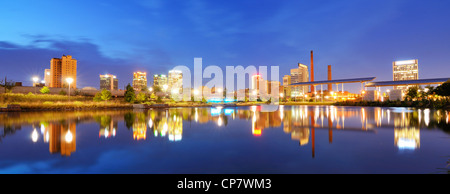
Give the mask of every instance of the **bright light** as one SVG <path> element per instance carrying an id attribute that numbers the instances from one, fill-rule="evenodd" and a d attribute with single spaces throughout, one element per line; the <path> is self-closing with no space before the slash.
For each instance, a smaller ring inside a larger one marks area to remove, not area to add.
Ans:
<path id="1" fill-rule="evenodd" d="M 223 92 L 222 88 L 218 88 L 217 91 L 218 92 L 220 93 Z"/>
<path id="2" fill-rule="evenodd" d="M 66 82 L 70 84 L 73 82 L 73 78 L 69 78 L 71 77 L 67 78 L 66 77 Z"/>
<path id="3" fill-rule="evenodd" d="M 366 91 L 364 90 L 363 89 L 362 94 L 365 94 Z"/>
<path id="4" fill-rule="evenodd" d="M 153 88 L 151 87 L 149 87 L 149 91 L 152 92 L 153 90 Z"/>
<path id="5" fill-rule="evenodd" d="M 388 88 L 387 92 L 389 93 L 390 91 Z"/>
<path id="6" fill-rule="evenodd" d="M 172 93 L 178 93 L 180 91 L 178 90 L 180 89 L 176 88 L 172 90 Z"/>
<path id="7" fill-rule="evenodd" d="M 404 65 L 411 64 L 415 64 L 416 61 L 414 60 L 406 60 L 402 61 L 395 61 L 395 65 Z"/>
<path id="8" fill-rule="evenodd" d="M 429 88 L 425 88 L 424 91 L 427 92 L 429 91 Z"/>
<path id="9" fill-rule="evenodd" d="M 253 91 L 253 95 L 256 95 L 258 93 L 255 91 Z"/>
<path id="10" fill-rule="evenodd" d="M 332 91 L 329 93 L 332 95 L 334 95 L 334 92 Z"/>
<path id="11" fill-rule="evenodd" d="M 70 131 L 70 130 L 66 133 L 65 138 L 66 143 L 71 143 L 73 139 L 73 136 L 71 132 Z"/>
<path id="12" fill-rule="evenodd" d="M 34 77 L 32 78 L 33 82 L 36 82 L 34 83 L 38 82 L 39 78 L 38 77 Z"/>
<path id="13" fill-rule="evenodd" d="M 307 95 L 303 96 L 306 98 L 309 96 Z"/>
<path id="14" fill-rule="evenodd" d="M 50 72 L 45 73 L 48 75 L 50 75 Z"/>
<path id="15" fill-rule="evenodd" d="M 280 93 L 280 97 L 283 97 L 284 96 L 283 93 Z"/>
<path id="16" fill-rule="evenodd" d="M 194 90 L 194 95 L 198 95 L 199 93 L 199 91 L 198 90 Z"/>
<path id="17" fill-rule="evenodd" d="M 38 138 L 38 133 L 36 129 L 34 129 L 33 133 L 32 131 L 32 135 L 31 138 L 32 136 L 32 141 L 35 142 L 37 142 Z"/>
<path id="18" fill-rule="evenodd" d="M 163 85 L 163 89 L 166 90 L 168 89 L 168 85 Z"/>

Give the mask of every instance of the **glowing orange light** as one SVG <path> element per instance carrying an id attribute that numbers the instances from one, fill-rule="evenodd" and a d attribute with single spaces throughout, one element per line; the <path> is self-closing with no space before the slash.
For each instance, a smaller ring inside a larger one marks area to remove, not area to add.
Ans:
<path id="1" fill-rule="evenodd" d="M 252 132 L 253 135 L 256 136 L 261 136 L 262 132 L 262 130 L 258 128 L 255 128 Z"/>

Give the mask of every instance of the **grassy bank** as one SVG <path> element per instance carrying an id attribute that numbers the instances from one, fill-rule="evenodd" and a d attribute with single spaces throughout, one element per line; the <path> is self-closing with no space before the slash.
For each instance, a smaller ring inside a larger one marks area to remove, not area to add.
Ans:
<path id="1" fill-rule="evenodd" d="M 442 99 L 438 100 L 432 100 L 410 101 L 390 101 L 388 100 L 383 102 L 377 101 L 368 101 L 352 102 L 348 101 L 344 102 L 337 102 L 333 105 L 340 106 L 368 106 L 389 107 L 405 107 L 426 108 L 446 109 L 450 109 L 450 100 L 448 99 Z"/>

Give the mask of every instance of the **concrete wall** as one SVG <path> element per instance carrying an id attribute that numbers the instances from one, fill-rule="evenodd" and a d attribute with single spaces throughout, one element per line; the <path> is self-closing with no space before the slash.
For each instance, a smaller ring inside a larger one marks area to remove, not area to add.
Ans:
<path id="1" fill-rule="evenodd" d="M 19 86 L 17 86 L 12 89 L 12 93 L 17 93 L 28 94 L 29 92 L 34 93 L 41 94 L 40 90 L 44 87 Z M 96 93 L 102 91 L 100 90 L 90 90 L 76 89 L 79 95 L 81 95 L 94 96 Z M 50 92 L 49 94 L 59 94 L 61 90 L 65 91 L 67 95 L 69 92 L 68 88 L 49 88 Z M 112 96 L 123 97 L 125 91 L 123 90 L 118 90 L 116 91 L 111 91 L 112 95 Z M 71 91 L 71 96 L 76 94 L 75 90 L 71 88 L 70 93 Z M 4 93 L 5 91 L 3 87 L 0 87 L 0 93 Z"/>
<path id="2" fill-rule="evenodd" d="M 402 90 L 398 89 L 394 89 L 396 90 L 391 90 L 389 93 L 389 100 L 392 101 L 399 100 L 403 100 Z"/>

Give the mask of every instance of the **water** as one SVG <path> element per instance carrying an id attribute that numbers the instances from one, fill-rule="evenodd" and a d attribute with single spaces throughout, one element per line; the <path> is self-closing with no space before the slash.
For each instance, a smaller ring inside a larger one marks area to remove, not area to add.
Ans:
<path id="1" fill-rule="evenodd" d="M 231 108 L 175 108 L 159 110 L 137 111 L 117 110 L 111 111 L 47 112 L 0 113 L 0 173 L 198 173 L 266 173 L 289 174 L 312 173 L 448 173 L 450 157 L 450 117 L 448 111 L 440 110 L 400 108 L 313 106 L 281 106 L 276 112 L 265 112 L 262 106 Z"/>

